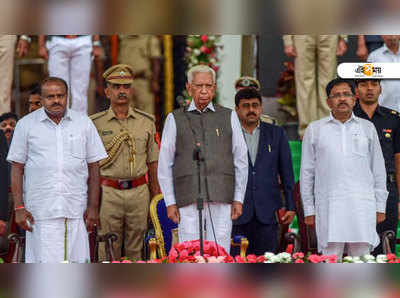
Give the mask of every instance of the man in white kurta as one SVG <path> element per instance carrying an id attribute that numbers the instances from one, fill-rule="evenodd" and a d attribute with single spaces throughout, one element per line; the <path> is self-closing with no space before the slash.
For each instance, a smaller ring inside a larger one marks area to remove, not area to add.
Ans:
<path id="1" fill-rule="evenodd" d="M 236 219 L 242 214 L 242 205 L 247 185 L 248 165 L 247 147 L 241 129 L 240 123 L 236 113 L 232 111 L 227 125 L 232 129 L 231 144 L 234 169 L 234 189 L 225 191 L 233 194 L 232 203 L 216 202 L 204 202 L 203 218 L 205 222 L 205 240 L 217 241 L 229 254 L 231 238 L 232 219 Z M 174 179 L 173 170 L 176 163 L 178 133 L 177 129 L 178 124 L 172 112 L 168 116 L 164 127 L 159 158 L 158 179 L 167 207 L 168 216 L 174 223 L 179 223 L 178 232 L 180 242 L 199 239 L 198 214 L 195 203 L 181 207 L 177 201 L 176 190 L 176 179 Z M 216 113 L 218 107 L 211 102 L 214 96 L 215 88 L 215 72 L 207 66 L 198 66 L 189 70 L 187 88 L 193 100 L 187 109 L 187 113 L 193 112 L 200 113 Z M 222 129 L 217 129 L 213 131 L 217 138 L 222 136 Z M 209 150 L 211 145 L 201 143 L 201 150 Z M 191 144 L 192 136 L 188 140 L 190 151 L 195 146 Z M 221 156 L 221 152 L 212 152 L 216 157 Z M 201 193 L 206 193 L 204 188 Z M 216 174 L 208 172 L 209 175 Z"/>
<path id="2" fill-rule="evenodd" d="M 58 78 L 50 78 L 42 84 L 42 99 L 43 107 L 22 118 L 18 123 L 15 130 L 7 160 L 12 163 L 12 184 L 15 206 L 16 221 L 26 232 L 26 263 L 58 263 L 63 261 L 78 262 L 90 262 L 88 231 L 98 224 L 99 172 L 98 161 L 107 157 L 103 144 L 92 121 L 85 115 L 66 108 L 68 92 L 66 82 Z"/>
<path id="3" fill-rule="evenodd" d="M 335 79 L 327 85 L 328 103 L 331 109 L 330 116 L 311 123 L 305 133 L 302 146 L 302 155 L 300 179 L 301 195 L 304 207 L 305 223 L 311 226 L 315 225 L 318 241 L 318 250 L 327 255 L 336 254 L 340 259 L 346 248 L 349 255 L 358 256 L 368 253 L 379 244 L 379 238 L 376 231 L 376 222 L 383 221 L 388 193 L 386 189 L 386 174 L 384 161 L 379 141 L 375 127 L 370 122 L 355 116 L 352 112 L 355 100 L 353 83 L 340 79 Z"/>

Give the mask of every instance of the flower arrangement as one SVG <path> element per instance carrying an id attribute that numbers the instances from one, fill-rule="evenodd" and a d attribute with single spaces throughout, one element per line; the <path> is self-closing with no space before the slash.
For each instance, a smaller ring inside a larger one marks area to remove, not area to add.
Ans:
<path id="1" fill-rule="evenodd" d="M 329 263 L 400 263 L 400 258 L 397 258 L 394 254 L 380 255 L 375 257 L 371 255 L 367 254 L 360 257 L 354 257 L 348 256 L 343 258 L 341 262 L 338 261 L 338 257 L 335 255 L 328 255 L 330 256 L 312 254 L 306 257 L 302 252 L 295 253 L 292 255 L 286 252 L 277 254 L 266 252 L 264 255 L 265 259 L 265 263 Z"/>
<path id="2" fill-rule="evenodd" d="M 300 264 L 307 263 L 311 263 L 315 264 L 320 263 L 400 263 L 400 258 L 395 257 L 395 254 L 379 255 L 375 257 L 371 255 L 364 255 L 360 257 L 346 257 L 340 262 L 336 255 L 321 255 L 313 254 L 306 256 L 302 252 L 292 253 L 288 251 L 276 254 L 268 252 L 261 256 L 257 256 L 253 254 L 247 255 L 246 257 L 236 256 L 234 257 L 228 254 L 224 248 L 211 241 L 203 241 L 204 256 L 200 255 L 200 240 L 194 240 L 175 244 L 171 249 L 168 256 L 160 259 L 145 261 L 132 261 L 126 258 L 121 259 L 121 261 L 114 261 L 111 263 L 267 263 Z"/>
<path id="3" fill-rule="evenodd" d="M 218 48 L 221 48 L 221 46 L 217 44 L 219 40 L 219 37 L 215 35 L 189 35 L 187 38 L 187 44 L 185 56 L 185 59 L 189 68 L 199 64 L 207 65 L 214 69 L 215 72 L 218 73 L 219 67 L 217 52 Z"/>
<path id="4" fill-rule="evenodd" d="M 285 70 L 281 74 L 277 86 L 277 93 L 276 95 L 278 98 L 277 102 L 281 105 L 281 110 L 289 114 L 289 116 L 295 119 L 297 118 L 296 99 L 296 93 L 294 71 L 294 65 L 292 61 L 284 62 Z"/>
<path id="5" fill-rule="evenodd" d="M 220 39 L 218 35 L 189 35 L 186 40 L 187 45 L 185 55 L 185 60 L 187 64 L 188 68 L 198 65 L 207 65 L 213 69 L 218 77 L 219 65 L 218 53 L 218 49 L 223 48 L 218 43 Z M 187 90 L 183 90 L 183 95 L 187 104 L 190 104 L 191 98 L 187 92 Z M 218 95 L 216 93 L 214 100 L 217 101 Z"/>

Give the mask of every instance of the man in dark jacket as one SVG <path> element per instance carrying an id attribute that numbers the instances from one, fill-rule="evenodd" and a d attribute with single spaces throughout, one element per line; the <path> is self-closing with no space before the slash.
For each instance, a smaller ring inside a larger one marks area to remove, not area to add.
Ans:
<path id="1" fill-rule="evenodd" d="M 7 227 L 7 223 L 9 219 L 8 200 L 8 185 L 9 177 L 8 164 L 6 160 L 7 153 L 8 149 L 6 138 L 2 130 L 0 130 L 0 254 L 8 249 L 7 248 L 8 242 L 6 238 Z"/>
<path id="2" fill-rule="evenodd" d="M 239 117 L 248 149 L 249 159 L 249 170 L 247 188 L 243 208 L 243 213 L 234 223 L 232 235 L 243 235 L 249 239 L 248 254 L 262 255 L 266 252 L 276 252 L 278 244 L 278 224 L 276 216 L 278 210 L 285 205 L 286 211 L 280 219 L 284 224 L 289 224 L 293 220 L 295 213 L 292 193 L 294 185 L 294 179 L 290 149 L 284 130 L 280 127 L 260 121 L 260 117 L 262 110 L 262 99 L 260 93 L 252 87 L 238 91 L 235 97 L 236 111 Z M 279 176 L 283 187 L 285 199 L 284 205 L 280 194 Z"/>

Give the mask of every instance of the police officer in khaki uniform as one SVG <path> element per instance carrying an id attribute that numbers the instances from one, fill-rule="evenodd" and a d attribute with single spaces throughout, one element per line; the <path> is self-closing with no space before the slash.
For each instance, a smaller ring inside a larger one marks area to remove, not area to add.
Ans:
<path id="1" fill-rule="evenodd" d="M 133 86 L 135 90 L 135 107 L 153 115 L 154 115 L 155 108 L 154 99 L 156 94 L 160 92 L 159 82 L 161 51 L 159 39 L 153 35 L 120 35 L 120 62 L 131 65 L 134 70 L 134 79 Z"/>
<path id="2" fill-rule="evenodd" d="M 106 81 L 105 95 L 110 99 L 110 109 L 91 116 L 91 117 L 103 141 L 109 157 L 100 163 L 101 175 L 102 199 L 100 213 L 101 227 L 98 234 L 104 235 L 108 232 L 114 232 L 118 235 L 118 239 L 114 246 L 116 258 L 121 258 L 122 244 L 124 245 L 125 256 L 136 260 L 141 258 L 144 236 L 147 229 L 147 223 L 150 201 L 150 197 L 160 193 L 157 178 L 157 171 L 159 150 L 155 140 L 156 131 L 153 116 L 130 106 L 130 101 L 134 92 L 132 84 L 134 72 L 130 65 L 120 64 L 107 69 L 103 75 Z M 102 244 L 99 248 L 99 257 L 102 261 L 106 258 L 105 249 Z M 148 172 L 148 183 L 146 177 L 146 172 Z"/>
<path id="3" fill-rule="evenodd" d="M 237 91 L 241 90 L 245 88 L 253 88 L 257 90 L 259 92 L 261 87 L 259 81 L 253 77 L 246 76 L 242 76 L 236 80 L 234 86 L 236 90 Z M 263 122 L 271 124 L 278 125 L 277 120 L 274 118 L 270 116 L 265 114 L 261 114 L 259 119 Z"/>
<path id="4" fill-rule="evenodd" d="M 298 133 L 301 138 L 303 137 L 306 127 L 313 121 L 320 119 L 329 115 L 330 111 L 326 99 L 327 97 L 325 89 L 326 85 L 335 77 L 337 64 L 337 56 L 342 56 L 347 50 L 347 35 L 283 35 L 284 53 L 289 57 L 295 58 L 295 74 L 296 96 L 299 125 Z"/>

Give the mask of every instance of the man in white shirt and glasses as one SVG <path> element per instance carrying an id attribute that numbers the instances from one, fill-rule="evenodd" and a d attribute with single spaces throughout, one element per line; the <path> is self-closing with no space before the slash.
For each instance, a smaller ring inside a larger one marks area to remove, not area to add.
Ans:
<path id="1" fill-rule="evenodd" d="M 199 65 L 190 69 L 187 75 L 188 81 L 186 86 L 189 94 L 193 99 L 189 106 L 174 111 L 168 115 L 164 127 L 159 158 L 158 175 L 159 182 L 167 207 L 168 217 L 178 224 L 179 242 L 199 239 L 198 213 L 196 207 L 196 200 L 198 196 L 198 179 L 196 162 L 193 157 L 194 150 L 200 150 L 201 164 L 200 172 L 201 178 L 201 195 L 204 200 L 203 218 L 206 223 L 205 235 L 204 239 L 214 241 L 214 231 L 218 243 L 229 253 L 232 222 L 241 215 L 243 202 L 246 189 L 248 170 L 248 164 L 247 147 L 243 136 L 239 119 L 234 111 L 212 103 L 216 88 L 216 76 L 214 70 L 207 66 Z"/>
<path id="2" fill-rule="evenodd" d="M 310 226 L 315 226 L 318 240 L 318 250 L 327 255 L 335 254 L 341 259 L 344 251 L 351 256 L 359 256 L 370 253 L 380 242 L 376 229 L 376 224 L 384 221 L 387 196 L 385 166 L 381 148 L 375 127 L 371 122 L 354 116 L 352 110 L 355 104 L 355 89 L 353 81 L 337 78 L 328 83 L 326 89 L 328 97 L 327 101 L 331 111 L 330 116 L 311 123 L 306 130 L 303 141 L 300 179 L 301 195 L 304 207 L 305 223 Z"/>
<path id="3" fill-rule="evenodd" d="M 56 77 L 51 77 L 44 80 L 41 84 L 41 98 L 43 107 L 29 114 L 20 120 L 16 127 L 7 160 L 12 163 L 12 190 L 14 200 L 16 223 L 26 231 L 26 263 L 58 263 L 64 261 L 77 262 L 81 263 L 90 261 L 88 231 L 92 231 L 95 226 L 99 226 L 99 161 L 107 157 L 103 144 L 92 121 L 85 115 L 74 111 L 67 108 L 68 87 L 65 81 Z"/>

